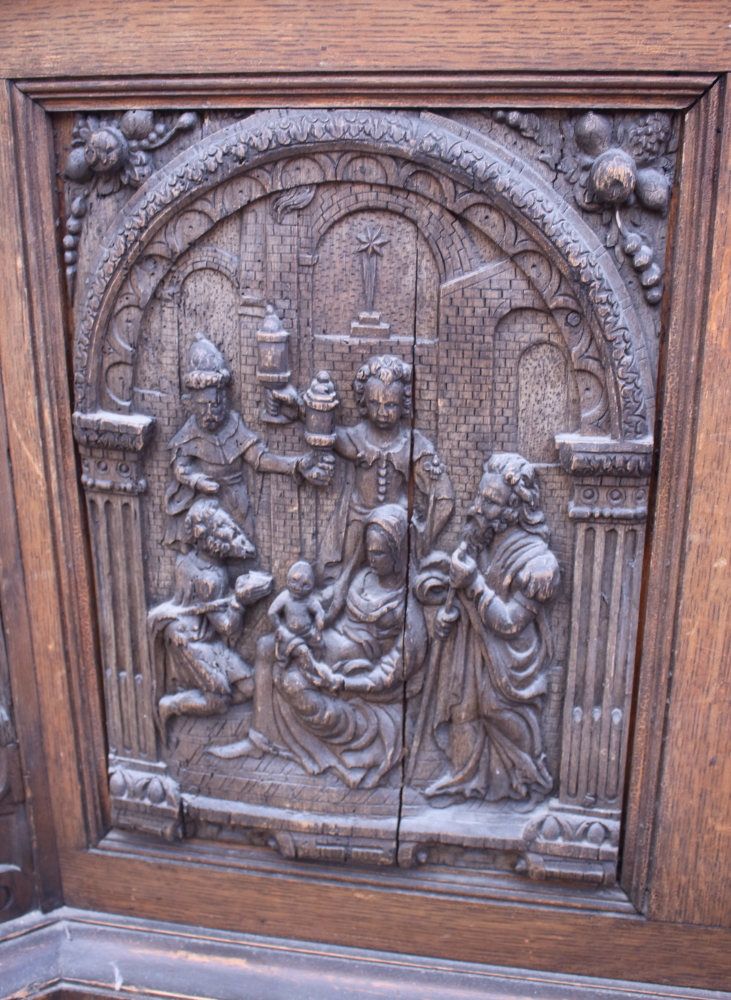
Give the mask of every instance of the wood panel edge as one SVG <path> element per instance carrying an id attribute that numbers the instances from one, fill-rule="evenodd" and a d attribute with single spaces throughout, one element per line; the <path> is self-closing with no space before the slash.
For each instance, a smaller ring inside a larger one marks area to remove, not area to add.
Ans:
<path id="1" fill-rule="evenodd" d="M 657 818 L 647 910 L 652 919 L 684 921 L 704 925 L 731 926 L 731 883 L 726 876 L 726 860 L 731 852 L 731 742 L 728 723 L 731 692 L 728 649 L 731 638 L 731 608 L 728 558 L 731 545 L 729 498 L 731 491 L 727 444 L 731 430 L 728 401 L 731 378 L 731 339 L 728 318 L 731 305 L 731 98 L 727 84 L 722 95 L 718 181 L 708 269 L 708 293 L 702 356 L 698 371 L 699 387 L 693 461 L 693 482 L 683 543 L 683 588 L 678 607 L 671 687 L 667 713 L 663 766 L 657 799 Z"/>
<path id="2" fill-rule="evenodd" d="M 675 230 L 670 248 L 669 285 L 671 293 L 665 327 L 667 335 L 660 362 L 661 405 L 658 409 L 656 440 L 660 441 L 658 470 L 653 492 L 654 508 L 647 541 L 649 556 L 643 591 L 644 612 L 639 642 L 634 733 L 630 762 L 621 883 L 639 910 L 645 911 L 654 834 L 654 816 L 660 779 L 666 710 L 676 632 L 676 617 L 683 586 L 683 546 L 689 509 L 698 393 L 698 378 L 709 287 L 711 240 L 719 146 L 717 134 L 722 85 L 720 81 L 685 115 Z M 698 295 L 698 274 L 704 275 L 702 293 Z"/>
<path id="3" fill-rule="evenodd" d="M 560 918 L 552 908 L 438 897 L 422 892 L 398 892 L 339 885 L 312 885 L 307 879 L 235 874 L 205 867 L 109 856 L 105 851 L 76 852 L 67 859 L 66 905 L 153 920 L 169 920 L 176 892 L 196 901 L 196 920 L 204 926 L 224 930 L 304 939 L 344 947 L 357 947 L 443 959 L 510 966 L 567 974 L 577 974 L 709 989 L 725 989 L 731 975 L 731 931 L 648 922 L 643 917 L 589 913 L 561 913 Z"/>
<path id="4" fill-rule="evenodd" d="M 89 996 L 190 997 L 230 1000 L 241 996 L 286 995 L 296 981 L 298 995 L 318 996 L 322 1000 L 398 994 L 404 1000 L 452 1000 L 494 996 L 517 1000 L 527 995 L 546 1000 L 569 993 L 580 1000 L 630 1000 L 637 995 L 675 997 L 679 1000 L 703 1000 L 708 995 L 693 988 L 674 989 L 662 984 L 644 985 L 624 979 L 607 980 L 588 976 L 423 956 L 317 943 L 176 924 L 64 907 L 43 918 L 22 919 L 5 935 L 0 932 L 0 954 L 5 974 L 0 996 L 76 1000 Z M 33 987 L 27 985 L 29 962 L 33 967 Z"/>
<path id="5" fill-rule="evenodd" d="M 93 692 L 95 664 L 89 641 L 90 610 L 82 595 L 87 583 L 71 427 L 63 296 L 60 282 L 53 150 L 47 116 L 39 105 L 10 84 L 8 92 L 12 130 L 9 146 L 14 172 L 8 183 L 18 202 L 16 268 L 21 268 L 25 306 L 22 324 L 9 324 L 4 333 L 2 352 L 8 370 L 5 385 L 9 422 L 10 451 L 14 475 L 18 480 L 16 509 L 35 658 L 35 668 L 51 801 L 35 802 L 35 809 L 53 813 L 58 847 L 84 846 L 98 838 L 101 821 L 98 803 L 102 786 L 97 761 L 103 760 L 101 710 Z M 38 739 L 38 726 L 22 727 L 19 738 L 27 743 Z"/>
<path id="6" fill-rule="evenodd" d="M 693 104 L 718 78 L 713 74 L 589 74 L 442 72 L 403 72 L 249 74 L 190 77 L 181 76 L 38 79 L 17 80 L 17 87 L 49 111 L 106 110 L 134 107 L 215 108 L 317 107 L 321 106 L 366 107 L 370 105 L 446 107 L 539 107 L 654 108 L 683 109 Z"/>

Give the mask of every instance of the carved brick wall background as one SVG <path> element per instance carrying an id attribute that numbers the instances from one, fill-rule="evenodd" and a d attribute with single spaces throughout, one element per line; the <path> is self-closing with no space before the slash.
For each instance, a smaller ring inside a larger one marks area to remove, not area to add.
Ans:
<path id="1" fill-rule="evenodd" d="M 114 823 L 172 837 L 219 838 L 292 857 L 370 864 L 448 864 L 612 884 L 616 869 L 653 420 L 659 294 L 676 139 L 671 115 L 493 113 L 288 112 L 230 116 L 138 112 L 79 120 L 69 149 L 59 126 L 59 151 L 66 159 L 66 263 L 76 322 L 76 429 L 87 496 L 104 667 Z"/>

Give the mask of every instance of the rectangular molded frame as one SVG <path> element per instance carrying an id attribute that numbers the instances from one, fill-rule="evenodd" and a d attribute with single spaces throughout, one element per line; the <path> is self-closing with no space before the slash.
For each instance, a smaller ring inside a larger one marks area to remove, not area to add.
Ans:
<path id="1" fill-rule="evenodd" d="M 679 925 L 689 917 L 650 892 L 651 879 L 680 878 L 683 858 L 668 858 L 664 872 L 652 868 L 655 807 L 661 791 L 664 726 L 683 577 L 683 544 L 691 495 L 698 386 L 709 297 L 715 214 L 728 210 L 715 183 L 719 153 L 725 80 L 700 75 L 480 74 L 309 74 L 7 82 L 0 93 L 0 200 L 7 238 L 0 265 L 11 278 L 0 295 L 8 320 L 0 351 L 9 439 L 0 459 L 0 474 L 15 494 L 18 521 L 0 530 L 0 554 L 5 570 L 0 597 L 13 626 L 8 635 L 14 693 L 34 830 L 37 873 L 44 906 L 67 905 L 254 933 L 613 978 L 661 981 L 717 989 L 727 987 L 731 930 Z M 660 412 L 638 649 L 637 696 L 625 821 L 622 885 L 626 895 L 537 886 L 510 878 L 487 879 L 477 887 L 458 877 L 438 879 L 419 873 L 370 874 L 276 859 L 256 863 L 239 851 L 195 842 L 167 845 L 120 833 L 105 836 L 110 826 L 101 693 L 85 517 L 71 428 L 69 383 L 70 314 L 63 289 L 50 112 L 135 106 L 164 108 L 310 106 L 338 101 L 342 106 L 495 106 L 503 106 L 685 109 L 679 185 L 671 218 L 668 292 L 658 397 Z M 723 889 L 714 912 L 723 913 Z"/>

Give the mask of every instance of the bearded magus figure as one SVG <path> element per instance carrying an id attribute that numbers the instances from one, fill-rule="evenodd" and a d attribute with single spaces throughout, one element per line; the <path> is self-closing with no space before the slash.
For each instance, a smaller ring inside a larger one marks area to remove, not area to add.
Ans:
<path id="1" fill-rule="evenodd" d="M 460 546 L 451 558 L 450 585 L 458 596 L 450 613 L 441 608 L 436 621 L 437 634 L 447 641 L 441 661 L 434 720 L 434 736 L 449 758 L 451 770 L 427 789 L 426 796 L 477 797 L 492 801 L 504 798 L 539 801 L 551 790 L 553 781 L 545 766 L 542 744 L 541 715 L 552 651 L 551 634 L 545 606 L 555 594 L 560 578 L 558 562 L 548 545 L 549 534 L 540 505 L 536 469 L 519 454 L 494 453 L 486 464 L 474 504 L 470 510 Z"/>
<path id="2" fill-rule="evenodd" d="M 235 590 L 230 585 L 226 561 L 250 558 L 254 550 L 231 516 L 213 499 L 199 499 L 192 506 L 184 520 L 185 540 L 191 550 L 178 556 L 175 569 L 175 592 L 172 599 L 152 609 L 148 616 L 158 688 L 178 689 L 161 697 L 158 703 L 158 712 L 163 734 L 168 719 L 175 715 L 207 716 L 225 711 L 232 702 L 250 700 L 253 692 L 253 670 L 233 648 L 241 634 L 245 607 L 264 597 L 272 589 L 270 575 L 256 572 L 242 574 L 237 580 Z"/>
<path id="3" fill-rule="evenodd" d="M 290 475 L 298 481 L 303 478 L 317 485 L 326 485 L 331 479 L 331 469 L 320 465 L 317 458 L 309 455 L 285 457 L 270 452 L 256 433 L 248 428 L 239 413 L 229 407 L 228 388 L 231 378 L 222 353 L 200 332 L 189 352 L 187 369 L 182 381 L 187 392 L 184 398 L 193 413 L 170 443 L 174 480 L 166 492 L 167 512 L 172 516 L 164 542 L 181 550 L 185 549 L 182 526 L 185 513 L 199 496 L 215 496 L 253 543 L 254 525 L 245 478 L 245 463 L 258 472 L 272 472 Z"/>

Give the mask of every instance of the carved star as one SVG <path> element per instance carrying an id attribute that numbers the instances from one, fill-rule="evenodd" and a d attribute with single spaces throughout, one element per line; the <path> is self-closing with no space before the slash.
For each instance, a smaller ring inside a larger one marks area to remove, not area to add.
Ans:
<path id="1" fill-rule="evenodd" d="M 357 239 L 360 244 L 357 248 L 357 252 L 365 252 L 368 257 L 378 254 L 379 256 L 383 256 L 383 248 L 390 240 L 382 235 L 382 226 L 375 227 L 367 227 L 363 233 L 357 234 Z"/>

